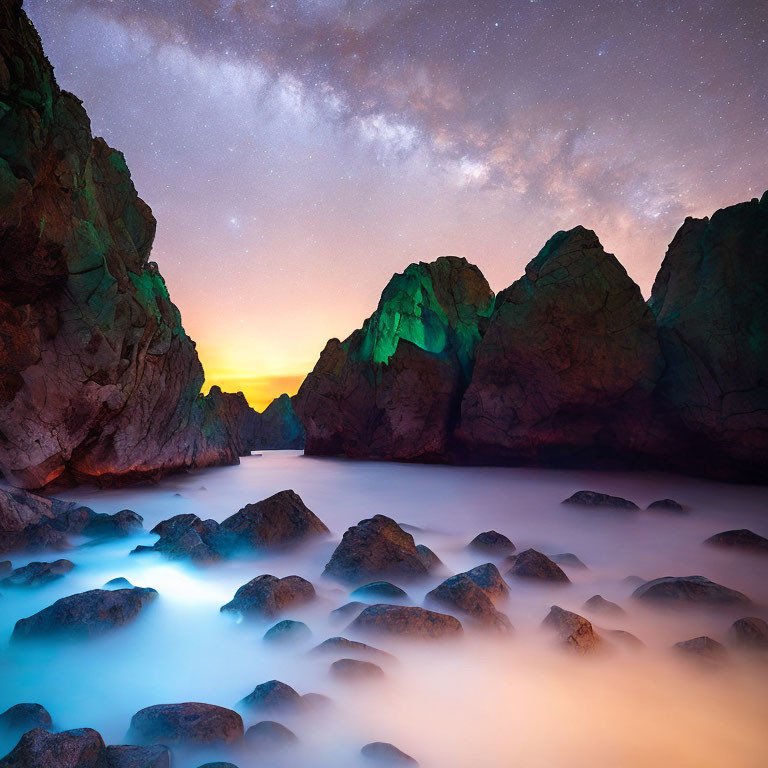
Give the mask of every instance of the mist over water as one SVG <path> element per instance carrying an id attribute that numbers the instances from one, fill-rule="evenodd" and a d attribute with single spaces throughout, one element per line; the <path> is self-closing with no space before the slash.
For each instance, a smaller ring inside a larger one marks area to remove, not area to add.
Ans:
<path id="1" fill-rule="evenodd" d="M 239 766 L 361 767 L 360 746 L 372 741 L 390 741 L 427 768 L 600 766 L 755 767 L 768 766 L 768 662 L 734 652 L 721 668 L 700 668 L 672 654 L 671 644 L 705 634 L 723 642 L 732 621 L 746 615 L 768 618 L 768 558 L 702 546 L 703 539 L 722 530 L 744 527 L 768 536 L 768 490 L 661 474 L 406 465 L 309 458 L 298 452 L 269 452 L 243 459 L 241 465 L 169 477 L 155 485 L 108 491 L 82 488 L 56 494 L 107 513 L 130 507 L 144 517 L 145 530 L 178 513 L 190 513 L 221 521 L 245 505 L 291 487 L 326 524 L 333 535 L 291 552 L 230 560 L 204 568 L 166 560 L 160 554 L 128 555 L 137 544 L 155 541 L 151 533 L 69 551 L 10 557 L 15 568 L 31 560 L 71 559 L 77 567 L 63 578 L 37 589 L 4 589 L 0 604 L 0 711 L 18 702 L 40 702 L 51 712 L 56 730 L 92 726 L 108 744 L 125 743 L 131 716 L 144 706 L 196 700 L 232 708 L 259 683 L 278 678 L 303 694 L 316 691 L 332 698 L 332 707 L 291 716 L 242 713 L 246 727 L 264 719 L 278 719 L 300 737 L 296 750 L 260 759 L 246 749 L 174 754 L 174 768 L 194 768 L 207 760 L 230 759 Z M 574 552 L 589 569 L 564 568 L 573 584 L 562 586 L 532 586 L 509 580 L 510 597 L 496 606 L 510 617 L 516 631 L 509 636 L 483 634 L 464 620 L 465 636 L 455 642 L 423 644 L 356 637 L 328 613 L 348 601 L 350 590 L 319 576 L 342 534 L 351 525 L 378 512 L 410 526 L 416 542 L 433 548 L 448 570 L 419 585 L 403 584 L 413 605 L 446 576 L 488 561 L 465 548 L 478 532 L 494 529 L 510 536 L 519 551 L 532 547 L 548 554 Z M 135 622 L 93 641 L 7 644 L 15 622 L 70 594 L 96 588 L 118 575 L 160 593 Z M 240 622 L 218 611 L 242 584 L 261 574 L 304 576 L 314 584 L 319 599 L 279 617 L 305 621 L 314 637 L 304 645 L 279 648 L 263 644 L 263 633 L 278 620 Z M 757 605 L 744 610 L 692 611 L 650 609 L 629 598 L 634 587 L 623 579 L 636 574 L 646 579 L 699 574 L 747 594 Z M 598 628 L 627 629 L 647 646 L 637 651 L 616 646 L 596 657 L 583 657 L 558 649 L 540 625 L 552 604 L 583 614 Z M 380 662 L 387 678 L 355 685 L 334 680 L 327 669 L 335 658 L 305 652 L 336 634 L 366 641 L 395 655 L 396 660 Z M 561 506 L 561 501 L 582 488 L 630 498 L 643 508 L 656 499 L 672 497 L 690 509 L 689 514 L 592 512 Z M 628 615 L 606 619 L 583 611 L 582 604 L 595 593 L 620 604 Z M 2 755 L 14 745 L 0 742 Z"/>

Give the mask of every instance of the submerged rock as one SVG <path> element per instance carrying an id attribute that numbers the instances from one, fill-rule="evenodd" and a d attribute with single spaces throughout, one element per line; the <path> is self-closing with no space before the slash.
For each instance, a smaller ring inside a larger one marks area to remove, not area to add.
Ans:
<path id="1" fill-rule="evenodd" d="M 284 490 L 256 503 L 247 505 L 221 523 L 220 528 L 224 545 L 231 549 L 241 548 L 259 550 L 279 548 L 305 541 L 312 537 L 328 535 L 329 531 L 322 521 L 305 505 L 300 497 L 293 490 Z"/>
<path id="2" fill-rule="evenodd" d="M 633 598 L 669 605 L 685 605 L 724 606 L 749 605 L 751 601 L 744 594 L 711 581 L 701 576 L 674 577 L 668 576 L 649 581 L 637 588 L 633 593 Z"/>
<path id="3" fill-rule="evenodd" d="M 52 729 L 52 720 L 50 715 L 44 707 L 37 703 L 20 703 L 12 706 L 0 715 L 0 730 L 7 733 L 20 734 L 36 728 L 40 728 L 48 730 Z"/>
<path id="4" fill-rule="evenodd" d="M 34 587 L 41 586 L 61 578 L 73 569 L 74 565 L 70 560 L 60 559 L 52 562 L 32 562 L 25 566 L 15 569 L 11 574 L 0 581 L 1 585 L 8 587 Z"/>
<path id="5" fill-rule="evenodd" d="M 290 607 L 295 607 L 313 600 L 316 595 L 313 585 L 306 580 L 296 575 L 280 578 L 270 575 L 262 575 L 252 580 L 238 589 L 232 601 L 221 607 L 221 612 L 238 613 L 245 617 L 272 618 Z"/>
<path id="6" fill-rule="evenodd" d="M 720 662 L 724 660 L 727 654 L 725 647 L 720 643 L 707 636 L 701 636 L 686 641 L 682 641 L 675 644 L 674 648 L 679 652 L 695 659 L 712 663 Z"/>
<path id="7" fill-rule="evenodd" d="M 506 576 L 534 581 L 543 581 L 555 583 L 570 583 L 570 579 L 558 565 L 541 553 L 531 548 L 508 559 L 511 564 Z"/>
<path id="8" fill-rule="evenodd" d="M 575 613 L 563 609 L 558 606 L 552 606 L 549 613 L 543 622 L 544 626 L 553 630 L 561 643 L 578 652 L 583 653 L 593 652 L 600 647 L 601 639 L 589 621 L 585 618 Z"/>
<path id="9" fill-rule="evenodd" d="M 247 729 L 245 736 L 247 747 L 260 751 L 265 750 L 272 750 L 292 745 L 298 742 L 298 738 L 291 730 L 279 723 L 274 721 L 262 721 Z"/>
<path id="10" fill-rule="evenodd" d="M 106 745 L 98 732 L 87 728 L 51 733 L 41 728 L 36 728 L 25 733 L 11 752 L 0 760 L 0 768 L 108 768 Z"/>
<path id="11" fill-rule="evenodd" d="M 375 762 L 380 765 L 409 765 L 414 766 L 418 765 L 417 761 L 413 758 L 400 750 L 392 744 L 383 742 L 375 742 L 365 745 L 361 750 L 361 755 L 365 758 Z"/>
<path id="12" fill-rule="evenodd" d="M 469 544 L 469 548 L 483 553 L 500 556 L 509 555 L 515 551 L 515 546 L 511 540 L 506 536 L 493 530 L 479 533 Z"/>
<path id="13" fill-rule="evenodd" d="M 175 745 L 232 744 L 242 739 L 244 732 L 242 719 L 238 713 L 220 706 L 195 702 L 163 704 L 146 707 L 135 714 L 131 720 L 130 735 L 145 743 L 162 743 Z"/>
<path id="14" fill-rule="evenodd" d="M 219 524 L 211 519 L 203 521 L 194 514 L 178 514 L 156 525 L 151 532 L 160 535 L 159 540 L 150 548 L 140 545 L 134 549 L 133 554 L 150 550 L 162 553 L 171 560 L 190 560 L 201 565 L 219 561 L 222 557 L 219 547 Z"/>
<path id="15" fill-rule="evenodd" d="M 363 520 L 346 531 L 325 568 L 324 573 L 347 583 L 354 584 L 383 578 L 412 579 L 426 576 L 429 571 L 415 545 L 412 535 L 403 530 L 395 521 L 383 515 L 377 514 L 372 518 Z"/>
<path id="16" fill-rule="evenodd" d="M 459 635 L 463 632 L 461 623 L 454 617 L 417 607 L 378 604 L 366 607 L 350 626 L 354 630 L 364 633 L 381 634 L 407 638 L 432 640 Z"/>
<path id="17" fill-rule="evenodd" d="M 560 553 L 549 556 L 550 558 L 555 564 L 582 569 L 587 569 L 587 567 L 574 553 Z"/>
<path id="18" fill-rule="evenodd" d="M 334 637 L 327 639 L 311 650 L 314 653 L 356 655 L 368 656 L 383 659 L 394 659 L 392 655 L 362 642 L 353 641 L 343 637 Z"/>
<path id="19" fill-rule="evenodd" d="M 622 498 L 598 492 L 582 490 L 575 493 L 567 499 L 562 502 L 562 504 L 579 506 L 589 508 L 622 509 L 630 511 L 640 510 L 635 503 Z"/>
<path id="20" fill-rule="evenodd" d="M 101 635 L 135 619 L 144 607 L 158 596 L 154 589 L 136 587 L 132 589 L 106 590 L 92 590 L 59 599 L 50 606 L 29 617 L 17 620 L 11 639 L 16 641 L 55 636 L 67 636 L 75 638 L 85 638 Z"/>
<path id="21" fill-rule="evenodd" d="M 610 615 L 624 615 L 625 613 L 624 609 L 617 604 L 607 600 L 600 595 L 594 595 L 585 602 L 583 608 L 589 611 Z"/>
<path id="22" fill-rule="evenodd" d="M 303 704 L 302 696 L 290 686 L 278 680 L 271 680 L 256 686 L 254 690 L 240 701 L 239 705 L 253 710 L 268 711 L 294 711 L 301 708 Z"/>
<path id="23" fill-rule="evenodd" d="M 680 514 L 685 512 L 684 506 L 672 499 L 662 499 L 653 502 L 647 506 L 647 511 L 654 511 L 671 512 Z"/>
<path id="24" fill-rule="evenodd" d="M 422 544 L 417 544 L 416 549 L 424 565 L 429 572 L 435 572 L 444 569 L 444 565 L 438 556 L 428 547 Z"/>
<path id="25" fill-rule="evenodd" d="M 735 621 L 730 628 L 728 634 L 728 638 L 733 645 L 746 649 L 759 650 L 768 650 L 768 624 L 765 620 L 755 617 L 745 617 Z"/>
<path id="26" fill-rule="evenodd" d="M 633 650 L 639 650 L 645 647 L 645 643 L 633 634 L 625 630 L 609 629 L 600 628 L 599 632 L 601 637 L 603 636 Z"/>
<path id="27" fill-rule="evenodd" d="M 303 622 L 291 620 L 284 620 L 277 623 L 266 632 L 263 639 L 267 642 L 273 644 L 295 644 L 308 641 L 312 637 L 312 633 L 308 626 Z"/>
<path id="28" fill-rule="evenodd" d="M 143 517 L 132 510 L 125 509 L 111 515 L 96 513 L 82 530 L 85 535 L 98 538 L 119 538 L 131 535 L 143 529 Z"/>
<path id="29" fill-rule="evenodd" d="M 353 616 L 358 614 L 369 604 L 358 601 L 351 601 L 330 612 L 330 616 L 335 619 L 340 621 L 347 620 Z"/>
<path id="30" fill-rule="evenodd" d="M 757 534 L 747 529 L 736 529 L 722 532 L 714 535 L 705 540 L 705 544 L 722 548 L 727 548 L 763 554 L 768 554 L 768 539 Z"/>
<path id="31" fill-rule="evenodd" d="M 354 680 L 365 680 L 378 679 L 384 677 L 384 671 L 377 665 L 371 662 L 362 660 L 345 658 L 334 661 L 330 666 L 330 671 L 333 676 L 337 678 L 349 681 Z"/>
<path id="32" fill-rule="evenodd" d="M 167 747 L 160 745 L 145 746 L 125 745 L 107 746 L 107 768 L 171 768 L 171 754 Z"/>
<path id="33" fill-rule="evenodd" d="M 378 597 L 393 598 L 407 598 L 408 596 L 405 591 L 390 582 L 384 581 L 376 581 L 362 586 L 356 589 L 351 593 L 350 597 L 367 597 L 374 598 Z"/>
<path id="34" fill-rule="evenodd" d="M 123 577 L 116 577 L 111 579 L 104 584 L 104 587 L 114 589 L 124 589 L 122 588 L 132 589 L 134 586 L 129 580 Z"/>

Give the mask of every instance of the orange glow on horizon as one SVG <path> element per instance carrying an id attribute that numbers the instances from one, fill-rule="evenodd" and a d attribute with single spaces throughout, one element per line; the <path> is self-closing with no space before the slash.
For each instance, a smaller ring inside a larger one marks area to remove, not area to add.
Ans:
<path id="1" fill-rule="evenodd" d="M 244 375 L 222 374 L 207 375 L 202 392 L 207 393 L 212 385 L 217 385 L 225 392 L 243 392 L 250 406 L 261 413 L 276 397 L 284 393 L 294 396 L 306 375 L 306 373 L 294 374 L 252 376 Z"/>

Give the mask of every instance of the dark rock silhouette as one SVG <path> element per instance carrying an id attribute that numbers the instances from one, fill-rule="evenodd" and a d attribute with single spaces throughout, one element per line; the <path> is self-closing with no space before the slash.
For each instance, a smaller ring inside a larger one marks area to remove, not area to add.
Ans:
<path id="1" fill-rule="evenodd" d="M 303 707 L 303 698 L 297 691 L 290 686 L 278 680 L 271 680 L 256 686 L 254 690 L 238 703 L 242 706 L 249 709 L 267 711 L 294 711 Z"/>
<path id="2" fill-rule="evenodd" d="M 735 621 L 730 628 L 728 634 L 729 641 L 737 647 L 754 650 L 768 651 L 768 622 L 762 619 L 755 617 L 745 617 Z"/>
<path id="3" fill-rule="evenodd" d="M 32 562 L 25 566 L 15 569 L 12 573 L 1 580 L 0 585 L 4 586 L 31 587 L 41 586 L 64 576 L 74 568 L 74 564 L 70 560 L 60 559 L 52 562 Z"/>
<path id="4" fill-rule="evenodd" d="M 492 530 L 478 534 L 468 545 L 469 548 L 486 554 L 501 556 L 512 554 L 515 550 L 515 545 L 507 536 Z"/>
<path id="5" fill-rule="evenodd" d="M 722 644 L 707 636 L 701 636 L 685 641 L 678 642 L 674 645 L 674 649 L 678 652 L 688 657 L 693 659 L 710 663 L 717 663 L 723 661 L 727 654 L 725 647 Z"/>
<path id="6" fill-rule="evenodd" d="M 670 512 L 677 513 L 685 513 L 685 508 L 680 503 L 672 499 L 662 499 L 653 502 L 647 506 L 647 510 L 650 511 Z"/>
<path id="7" fill-rule="evenodd" d="M 432 640 L 459 635 L 463 632 L 461 623 L 454 617 L 417 607 L 378 604 L 365 608 L 349 627 L 364 634 L 382 634 L 415 639 Z"/>
<path id="8" fill-rule="evenodd" d="M 11 752 L 0 760 L 0 768 L 109 768 L 106 747 L 100 734 L 94 730 L 86 728 L 51 733 L 41 728 L 36 728 L 25 733 Z"/>
<path id="9" fill-rule="evenodd" d="M 384 672 L 378 665 L 368 661 L 348 658 L 343 658 L 337 660 L 330 665 L 330 673 L 335 677 L 342 680 L 350 681 L 380 679 L 384 676 Z"/>
<path id="10" fill-rule="evenodd" d="M 154 743 L 161 742 L 165 744 L 193 745 L 233 743 L 240 741 L 244 733 L 242 718 L 235 711 L 219 706 L 195 702 L 154 705 L 141 710 L 132 717 L 129 734 L 144 743 Z"/>
<path id="11" fill-rule="evenodd" d="M 55 636 L 66 636 L 74 638 L 84 638 L 97 636 L 114 629 L 136 618 L 143 608 L 157 597 L 157 593 L 154 589 L 137 587 L 130 589 L 106 590 L 96 589 L 62 598 L 32 616 L 17 621 L 12 634 L 12 641 L 18 641 Z"/>
<path id="12" fill-rule="evenodd" d="M 387 581 L 376 581 L 364 585 L 354 590 L 349 597 L 357 598 L 361 597 L 368 598 L 408 598 L 407 593 L 399 587 Z"/>
<path id="13" fill-rule="evenodd" d="M 270 403 L 262 412 L 257 415 L 253 443 L 253 450 L 292 449 L 303 449 L 305 445 L 305 430 L 294 409 L 293 399 L 284 393 Z"/>
<path id="14" fill-rule="evenodd" d="M 533 581 L 541 581 L 559 583 L 570 583 L 570 580 L 562 569 L 557 564 L 541 553 L 532 549 L 528 549 L 507 559 L 511 566 L 506 575 L 511 577 Z"/>
<path id="15" fill-rule="evenodd" d="M 221 612 L 237 613 L 245 617 L 271 618 L 280 614 L 290 607 L 294 607 L 313 600 L 316 594 L 313 585 L 304 579 L 296 575 L 279 578 L 268 574 L 257 577 L 238 589 L 232 601 L 221 607 Z"/>
<path id="16" fill-rule="evenodd" d="M 413 758 L 400 750 L 392 744 L 384 742 L 373 742 L 362 747 L 361 752 L 362 756 L 378 765 L 385 766 L 407 765 L 416 766 L 418 765 L 417 761 Z"/>
<path id="17" fill-rule="evenodd" d="M 725 549 L 730 549 L 763 554 L 768 554 L 768 539 L 753 532 L 747 529 L 737 529 L 722 532 L 714 535 L 705 540 L 705 544 Z"/>
<path id="18" fill-rule="evenodd" d="M 633 598 L 665 605 L 735 606 L 740 605 L 749 605 L 751 601 L 747 596 L 737 591 L 711 581 L 703 576 L 674 577 L 670 576 L 652 580 L 638 587 L 632 594 Z"/>
<path id="19" fill-rule="evenodd" d="M 271 644 L 280 645 L 291 645 L 304 642 L 310 640 L 312 636 L 312 632 L 305 623 L 298 621 L 287 619 L 279 622 L 270 628 L 264 635 L 264 641 Z"/>
<path id="20" fill-rule="evenodd" d="M 323 654 L 359 655 L 382 659 L 392 659 L 392 655 L 366 644 L 358 641 L 353 641 L 343 637 L 333 637 L 324 641 L 312 649 L 312 653 Z"/>
<path id="21" fill-rule="evenodd" d="M 36 728 L 50 730 L 52 726 L 51 716 L 43 706 L 37 703 L 19 703 L 11 707 L 0 715 L 0 730 L 6 733 L 21 734 Z"/>
<path id="22" fill-rule="evenodd" d="M 577 492 L 562 502 L 565 505 L 569 505 L 587 508 L 604 509 L 620 509 L 632 511 L 640 509 L 635 503 L 623 498 L 597 492 L 584 490 Z"/>
<path id="23" fill-rule="evenodd" d="M 620 616 L 625 614 L 624 608 L 615 603 L 607 600 L 600 595 L 596 594 L 588 599 L 583 606 L 585 610 L 606 615 Z"/>
<path id="24" fill-rule="evenodd" d="M 343 454 L 354 457 L 412 460 L 441 460 L 447 457 L 452 428 L 461 397 L 471 375 L 474 351 L 493 305 L 493 294 L 479 270 L 462 259 L 447 256 L 430 263 L 411 264 L 403 273 L 395 275 L 384 290 L 375 313 L 345 341 L 329 340 L 314 370 L 306 377 L 293 404 L 307 432 L 306 449 L 307 454 Z"/>
<path id="25" fill-rule="evenodd" d="M 280 723 L 273 721 L 262 721 L 250 727 L 249 727 L 245 734 L 245 741 L 249 748 L 255 751 L 267 751 L 274 750 L 294 744 L 299 740 L 292 731 Z"/>

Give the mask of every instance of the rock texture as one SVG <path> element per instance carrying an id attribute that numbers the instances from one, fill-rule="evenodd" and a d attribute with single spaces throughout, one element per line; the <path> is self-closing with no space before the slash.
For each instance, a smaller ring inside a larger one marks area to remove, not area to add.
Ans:
<path id="1" fill-rule="evenodd" d="M 235 613 L 247 618 L 271 618 L 277 616 L 288 608 L 300 605 L 313 600 L 316 595 L 313 585 L 301 577 L 295 575 L 279 578 L 268 574 L 257 577 L 238 589 L 232 601 L 221 607 L 221 612 Z"/>
<path id="2" fill-rule="evenodd" d="M 0 715 L 0 730 L 9 733 L 22 734 L 37 727 L 47 730 L 52 729 L 52 720 L 50 715 L 44 707 L 37 703 L 19 703 L 11 707 Z"/>
<path id="3" fill-rule="evenodd" d="M 570 579 L 558 565 L 541 553 L 531 548 L 507 559 L 511 564 L 511 568 L 507 571 L 507 576 L 520 579 L 558 583 L 570 583 Z"/>
<path id="4" fill-rule="evenodd" d="M 244 732 L 242 718 L 235 711 L 206 703 L 189 702 L 185 703 L 155 705 L 142 709 L 133 716 L 130 727 L 130 734 L 145 743 L 156 743 L 191 745 L 234 743 L 242 739 Z"/>
<path id="5" fill-rule="evenodd" d="M 25 566 L 13 570 L 11 574 L 0 581 L 1 586 L 30 587 L 41 586 L 63 577 L 73 569 L 74 565 L 70 560 L 60 559 L 52 562 L 32 562 Z"/>
<path id="6" fill-rule="evenodd" d="M 560 643 L 571 649 L 580 653 L 588 653 L 593 652 L 601 646 L 601 638 L 587 619 L 575 613 L 563 609 L 558 606 L 552 606 L 550 612 L 544 620 L 543 625 L 555 633 Z"/>
<path id="7" fill-rule="evenodd" d="M 403 273 L 395 275 L 384 290 L 375 313 L 345 341 L 330 339 L 313 371 L 306 377 L 293 403 L 306 431 L 307 454 L 344 454 L 352 457 L 409 460 L 439 460 L 447 457 L 453 424 L 461 397 L 471 375 L 474 351 L 493 305 L 493 294 L 479 270 L 461 258 L 445 257 L 430 263 L 411 264 Z"/>
<path id="8" fill-rule="evenodd" d="M 0 761 L 0 768 L 109 768 L 107 760 L 107 752 L 103 739 L 97 731 L 86 728 L 52 733 L 37 727 L 24 734 L 14 749 Z"/>
<path id="9" fill-rule="evenodd" d="M 614 256 L 605 252 L 594 232 L 580 227 L 554 235 L 526 269 L 525 276 L 498 295 L 489 327 L 478 348 L 472 381 L 462 402 L 459 435 L 467 452 L 493 460 L 569 463 L 599 458 L 608 453 L 632 453 L 639 448 L 635 425 L 649 410 L 649 397 L 663 367 L 654 318 L 639 289 Z"/>
<path id="10" fill-rule="evenodd" d="M 304 449 L 306 436 L 304 428 L 294 409 L 294 399 L 284 393 L 270 403 L 263 412 L 257 415 L 253 444 L 253 450 L 296 449 Z"/>
<path id="11" fill-rule="evenodd" d="M 751 602 L 747 596 L 742 593 L 711 581 L 703 576 L 673 577 L 669 576 L 652 580 L 638 587 L 633 593 L 633 598 L 665 605 L 734 606 L 747 605 Z"/>
<path id="12" fill-rule="evenodd" d="M 108 768 L 171 768 L 171 753 L 165 746 L 159 745 L 145 746 L 123 745 L 107 746 L 107 758 Z"/>
<path id="13" fill-rule="evenodd" d="M 115 484 L 183 468 L 237 463 L 240 444 L 228 431 L 219 392 L 202 398 L 203 369 L 157 266 L 148 260 L 157 224 L 148 205 L 138 197 L 122 154 L 91 134 L 90 121 L 79 99 L 59 88 L 38 36 L 17 0 L 0 2 L 0 102 L 4 103 L 0 131 L 0 339 L 0 470 L 12 484 L 35 488 L 63 479 Z"/>
<path id="14" fill-rule="evenodd" d="M 731 626 L 728 633 L 729 640 L 736 646 L 747 649 L 755 650 L 768 651 L 768 622 L 762 619 L 755 617 L 746 617 L 736 620 Z"/>
<path id="15" fill-rule="evenodd" d="M 378 604 L 365 608 L 349 627 L 364 634 L 382 634 L 405 638 L 431 640 L 454 636 L 462 633 L 462 624 L 452 616 L 416 607 Z"/>
<path id="16" fill-rule="evenodd" d="M 302 696 L 290 686 L 278 680 L 271 680 L 264 683 L 257 685 L 253 691 L 238 703 L 242 706 L 249 709 L 264 711 L 293 711 L 303 708 Z"/>

